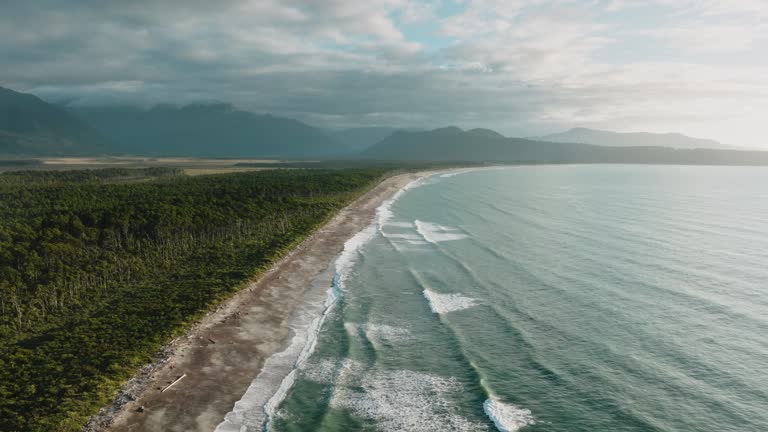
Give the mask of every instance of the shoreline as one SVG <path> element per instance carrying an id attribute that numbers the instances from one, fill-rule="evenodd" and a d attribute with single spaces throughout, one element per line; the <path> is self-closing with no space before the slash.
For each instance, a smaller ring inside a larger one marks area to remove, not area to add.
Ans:
<path id="1" fill-rule="evenodd" d="M 343 250 L 346 241 L 375 221 L 376 209 L 412 182 L 438 171 L 423 171 L 415 173 L 396 174 L 384 179 L 335 215 L 272 267 L 195 324 L 185 335 L 174 340 L 160 351 L 157 362 L 143 366 L 123 388 L 112 403 L 91 418 L 83 431 L 89 432 L 196 431 L 213 431 L 246 393 L 251 383 L 260 374 L 267 359 L 285 349 L 291 341 L 294 332 L 289 328 L 290 321 L 304 302 L 305 296 L 317 283 L 331 285 L 328 269 Z M 173 387 L 163 391 L 172 382 Z"/>

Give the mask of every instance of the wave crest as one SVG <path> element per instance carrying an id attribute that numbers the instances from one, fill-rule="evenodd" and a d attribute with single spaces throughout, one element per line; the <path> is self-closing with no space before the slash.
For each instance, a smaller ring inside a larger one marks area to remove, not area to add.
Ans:
<path id="1" fill-rule="evenodd" d="M 433 313 L 440 314 L 452 312 L 467 309 L 477 305 L 477 300 L 473 298 L 464 296 L 460 294 L 443 294 L 432 291 L 428 289 L 424 289 L 423 292 L 424 297 L 429 301 L 430 308 Z"/>
<path id="2" fill-rule="evenodd" d="M 485 413 L 493 422 L 497 429 L 501 432 L 514 432 L 528 425 L 535 424 L 535 420 L 530 410 L 521 408 L 511 404 L 503 403 L 492 397 L 484 401 L 483 408 Z"/>
<path id="3" fill-rule="evenodd" d="M 447 241 L 460 240 L 470 237 L 459 230 L 459 229 L 417 220 L 414 222 L 417 231 L 424 239 L 426 241 L 432 244 Z"/>

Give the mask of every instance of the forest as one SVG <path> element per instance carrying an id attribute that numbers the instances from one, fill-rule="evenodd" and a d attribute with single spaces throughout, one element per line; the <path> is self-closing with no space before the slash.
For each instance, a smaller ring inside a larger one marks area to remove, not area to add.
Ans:
<path id="1" fill-rule="evenodd" d="M 177 169 L 155 168 L 66 171 L 31 171 L 0 174 L 0 431 L 79 431 L 91 415 L 111 401 L 119 388 L 168 341 L 184 332 L 190 324 L 266 269 L 335 213 L 380 180 L 387 170 L 374 168 L 323 170 L 289 169 L 191 177 Z"/>

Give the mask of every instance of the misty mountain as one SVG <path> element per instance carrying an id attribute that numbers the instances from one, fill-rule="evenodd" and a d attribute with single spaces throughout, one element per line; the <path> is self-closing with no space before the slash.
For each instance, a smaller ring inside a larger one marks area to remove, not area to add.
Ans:
<path id="1" fill-rule="evenodd" d="M 528 140 L 507 138 L 493 131 L 486 129 L 476 129 L 465 131 L 457 127 L 451 126 L 427 131 L 414 132 L 402 131 L 397 131 L 364 152 L 363 155 L 369 158 L 384 160 L 423 160 L 446 161 L 507 161 L 518 160 L 526 152 L 518 145 L 513 145 L 512 141 L 519 141 L 535 148 L 541 147 L 540 142 Z"/>
<path id="2" fill-rule="evenodd" d="M 548 142 L 519 138 L 507 138 L 490 130 L 480 129 L 464 131 L 454 126 L 422 132 L 397 131 L 363 153 L 365 157 L 378 160 L 397 160 L 420 161 L 508 163 L 634 163 L 667 164 L 740 165 L 768 165 L 768 152 L 709 149 L 677 149 L 656 146 L 608 147 L 587 144 Z"/>
<path id="3" fill-rule="evenodd" d="M 106 139 L 95 130 L 68 112 L 31 94 L 21 93 L 0 86 L 0 154 L 13 155 L 33 155 L 62 156 L 66 155 L 103 154 L 106 150 Z"/>
<path id="4" fill-rule="evenodd" d="M 135 107 L 89 107 L 71 108 L 72 112 L 90 124 L 116 144 L 115 150 L 125 154 L 171 156 L 232 157 L 272 157 L 305 158 L 332 157 L 347 154 L 350 150 L 330 137 L 320 129 L 312 127 L 296 120 L 268 115 L 261 115 L 237 109 L 228 104 L 217 103 L 213 104 L 193 104 L 180 107 L 165 104 L 146 109 Z"/>
<path id="5" fill-rule="evenodd" d="M 369 148 L 400 129 L 389 127 L 357 127 L 359 128 L 339 129 L 326 130 L 327 134 L 340 144 L 349 149 L 352 153 L 357 154 Z"/>
<path id="6" fill-rule="evenodd" d="M 454 126 L 427 131 L 411 131 L 374 127 L 329 131 L 313 127 L 296 120 L 242 111 L 227 104 L 195 104 L 184 106 L 160 105 L 147 109 L 127 106 L 63 108 L 48 103 L 31 94 L 24 94 L 0 87 L 0 154 L 39 156 L 59 156 L 123 154 L 169 156 L 311 158 L 319 159 L 342 158 L 360 154 L 365 158 L 394 161 L 566 163 L 674 163 L 759 165 L 768 164 L 768 152 L 715 149 L 710 147 L 727 147 L 715 141 L 692 138 L 677 134 L 617 133 L 580 128 L 538 139 L 508 138 L 490 129 L 474 129 L 466 131 Z M 591 143 L 575 143 L 571 141 L 587 141 Z"/>
<path id="7" fill-rule="evenodd" d="M 676 133 L 667 133 L 663 134 L 642 132 L 632 133 L 623 133 L 583 128 L 573 128 L 565 132 L 557 133 L 535 138 L 537 140 L 551 142 L 563 142 L 589 144 L 603 146 L 626 147 L 651 146 L 667 147 L 681 149 L 707 148 L 712 149 L 734 149 L 734 147 L 722 144 L 714 140 L 695 138 Z"/>

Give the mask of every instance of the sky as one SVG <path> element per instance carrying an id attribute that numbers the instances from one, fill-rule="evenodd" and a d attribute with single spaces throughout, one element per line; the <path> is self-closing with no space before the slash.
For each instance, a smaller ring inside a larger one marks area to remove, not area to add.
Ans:
<path id="1" fill-rule="evenodd" d="M 428 128 L 450 125 L 491 128 L 511 136 L 537 136 L 579 126 L 622 131 L 678 132 L 735 145 L 768 148 L 764 124 L 768 119 L 768 0 L 165 0 L 0 0 L 0 86 L 36 94 L 51 102 L 88 105 L 177 103 L 222 101 L 250 111 L 287 116 L 325 127 L 386 126 Z"/>

